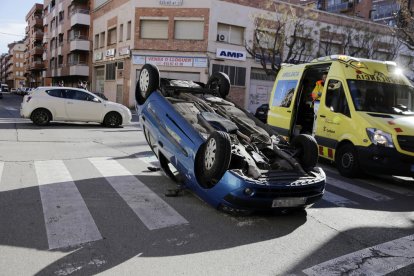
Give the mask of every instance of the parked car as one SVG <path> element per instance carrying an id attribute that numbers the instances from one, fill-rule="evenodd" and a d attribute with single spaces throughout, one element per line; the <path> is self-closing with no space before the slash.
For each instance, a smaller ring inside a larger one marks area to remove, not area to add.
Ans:
<path id="1" fill-rule="evenodd" d="M 17 89 L 15 88 L 11 88 L 10 91 L 10 93 L 14 94 L 15 92 L 16 94 Z"/>
<path id="2" fill-rule="evenodd" d="M 257 118 L 264 123 L 267 123 L 267 116 L 269 108 L 269 104 L 262 104 L 256 109 L 255 116 Z"/>
<path id="3" fill-rule="evenodd" d="M 69 87 L 39 87 L 29 94 L 24 96 L 20 111 L 21 116 L 25 118 L 30 118 L 34 124 L 41 126 L 46 125 L 51 121 L 68 121 L 91 122 L 97 122 L 109 127 L 117 127 L 121 125 L 129 124 L 131 120 L 131 113 L 128 108 L 120 104 L 108 101 L 104 101 L 86 90 Z"/>
<path id="4" fill-rule="evenodd" d="M 225 99 L 230 90 L 230 82 L 228 76 L 220 72 L 215 72 L 206 84 L 190 81 L 160 78 L 158 69 L 155 65 L 145 64 L 141 70 L 136 88 L 137 113 L 147 142 L 159 160 L 161 168 L 171 179 L 183 182 L 184 186 L 194 191 L 197 195 L 216 208 L 233 213 L 248 213 L 261 210 L 281 210 L 285 211 L 303 209 L 313 204 L 323 196 L 325 184 L 325 174 L 321 168 L 317 167 L 318 151 L 315 139 L 308 135 L 300 135 L 290 144 L 283 138 L 244 109 Z"/>

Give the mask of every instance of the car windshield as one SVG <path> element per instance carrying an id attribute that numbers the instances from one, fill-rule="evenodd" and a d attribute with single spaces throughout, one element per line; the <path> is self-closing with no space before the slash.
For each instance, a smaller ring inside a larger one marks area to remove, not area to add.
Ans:
<path id="1" fill-rule="evenodd" d="M 361 111 L 381 113 L 403 115 L 414 115 L 414 88 L 407 85 L 361 80 L 348 80 L 347 82 L 349 87 L 354 105 L 357 111 Z"/>

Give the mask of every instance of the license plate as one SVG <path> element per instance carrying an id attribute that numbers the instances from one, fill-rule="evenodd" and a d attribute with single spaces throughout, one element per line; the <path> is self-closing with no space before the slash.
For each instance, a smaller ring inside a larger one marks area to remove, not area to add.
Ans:
<path id="1" fill-rule="evenodd" d="M 294 198 L 284 198 L 274 199 L 272 203 L 272 207 L 274 208 L 281 207 L 295 207 L 303 205 L 306 203 L 306 197 L 296 197 Z"/>

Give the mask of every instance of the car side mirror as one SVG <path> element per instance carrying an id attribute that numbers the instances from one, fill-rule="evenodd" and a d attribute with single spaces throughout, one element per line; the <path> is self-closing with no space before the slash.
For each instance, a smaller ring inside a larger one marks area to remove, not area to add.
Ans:
<path id="1" fill-rule="evenodd" d="M 100 103 L 101 101 L 97 98 L 93 98 L 92 101 L 95 102 Z"/>

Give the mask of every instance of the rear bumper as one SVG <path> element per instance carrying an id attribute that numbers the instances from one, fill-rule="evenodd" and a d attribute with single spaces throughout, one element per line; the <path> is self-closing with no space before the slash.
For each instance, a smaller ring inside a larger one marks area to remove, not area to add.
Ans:
<path id="1" fill-rule="evenodd" d="M 414 156 L 405 155 L 399 152 L 394 148 L 388 148 L 372 145 L 368 147 L 357 147 L 360 166 L 361 166 L 363 170 L 372 173 L 390 175 L 405 176 L 409 176 L 414 177 Z"/>

